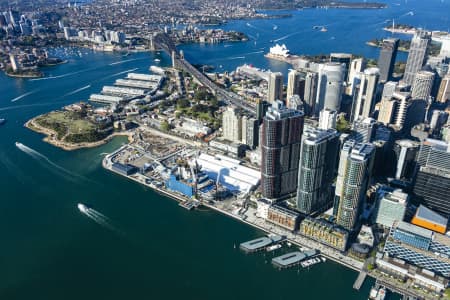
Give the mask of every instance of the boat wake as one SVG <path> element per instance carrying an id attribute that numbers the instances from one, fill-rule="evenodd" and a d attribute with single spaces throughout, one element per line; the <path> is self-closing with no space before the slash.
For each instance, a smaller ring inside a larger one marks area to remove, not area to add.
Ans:
<path id="1" fill-rule="evenodd" d="M 82 70 L 74 72 L 72 72 L 56 76 L 54 76 L 39 78 L 31 79 L 31 81 L 39 81 L 44 80 L 57 79 L 66 77 L 74 75 L 91 70 L 92 70 L 92 68 L 90 69 Z"/>
<path id="2" fill-rule="evenodd" d="M 15 102 L 28 96 L 38 91 L 36 90 L 32 91 L 31 91 L 21 95 L 11 100 L 11 102 Z"/>
<path id="3" fill-rule="evenodd" d="M 90 208 L 83 204 L 79 203 L 77 208 L 81 211 L 80 212 L 99 225 L 118 234 L 123 235 L 125 234 L 113 225 L 111 221 L 108 217 L 92 208 Z"/>
<path id="4" fill-rule="evenodd" d="M 87 85 L 78 89 L 75 90 L 64 95 L 65 96 L 69 96 L 77 93 L 87 89 L 91 87 L 90 83 L 89 85 Z"/>
<path id="5" fill-rule="evenodd" d="M 257 51 L 245 53 L 242 55 L 248 55 L 257 54 L 264 53 L 264 51 L 262 50 L 258 51 Z"/>
<path id="6" fill-rule="evenodd" d="M 245 59 L 245 56 L 239 56 L 235 57 L 229 57 L 224 60 L 234 60 L 241 59 Z"/>
<path id="7" fill-rule="evenodd" d="M 132 59 L 124 60 L 115 62 L 108 64 L 111 66 L 125 63 L 133 61 L 146 59 L 148 58 L 136 58 Z"/>
<path id="8" fill-rule="evenodd" d="M 21 143 L 17 142 L 16 143 L 16 147 L 23 152 L 27 154 L 33 158 L 39 161 L 47 163 L 49 166 L 53 167 L 53 169 L 58 171 L 66 176 L 66 178 L 70 179 L 70 180 L 74 181 L 75 178 L 86 180 L 83 176 L 79 175 L 68 170 L 50 160 L 48 157 L 29 147 Z"/>
<path id="9" fill-rule="evenodd" d="M 131 72 L 138 70 L 140 68 L 134 68 L 132 69 L 131 69 L 123 71 L 110 75 L 107 76 L 99 80 L 102 80 L 106 79 L 120 75 Z"/>

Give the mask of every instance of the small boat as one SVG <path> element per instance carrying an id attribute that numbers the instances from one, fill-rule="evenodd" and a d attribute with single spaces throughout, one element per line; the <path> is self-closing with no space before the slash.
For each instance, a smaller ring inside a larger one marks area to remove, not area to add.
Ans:
<path id="1" fill-rule="evenodd" d="M 4 125 L 2 124 L 6 123 L 6 119 L 2 118 L 0 118 L 0 125 Z"/>
<path id="2" fill-rule="evenodd" d="M 88 207 L 85 205 L 81 203 L 78 203 L 77 206 L 80 211 L 80 212 L 85 213 L 89 212 L 88 211 Z"/>
<path id="3" fill-rule="evenodd" d="M 320 31 L 323 32 L 327 32 L 327 31 L 326 27 L 322 27 Z"/>
<path id="4" fill-rule="evenodd" d="M 277 30 L 278 28 L 277 24 L 276 26 L 275 24 L 273 27 L 273 30 Z"/>
<path id="5" fill-rule="evenodd" d="M 270 246 L 266 248 L 266 251 L 269 252 L 276 250 L 282 247 L 282 245 L 280 244 L 276 244 L 271 246 Z"/>
<path id="6" fill-rule="evenodd" d="M 156 62 L 160 62 L 161 60 L 157 58 L 155 58 L 154 61 Z"/>
<path id="7" fill-rule="evenodd" d="M 379 300 L 384 300 L 386 296 L 386 289 L 384 288 L 380 288 L 378 292 L 377 297 L 376 299 Z"/>

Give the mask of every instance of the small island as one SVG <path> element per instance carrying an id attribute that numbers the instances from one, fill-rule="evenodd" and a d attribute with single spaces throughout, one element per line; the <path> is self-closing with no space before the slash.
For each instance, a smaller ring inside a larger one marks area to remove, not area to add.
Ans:
<path id="1" fill-rule="evenodd" d="M 429 43 L 428 44 L 427 50 L 429 55 L 434 56 L 438 55 L 440 51 L 441 45 L 442 44 L 433 41 Z M 409 52 L 411 41 L 409 40 L 399 40 L 399 44 L 398 51 L 407 52 Z M 373 39 L 365 43 L 367 44 L 367 45 L 380 48 L 382 47 L 383 41 L 382 39 Z"/>
<path id="2" fill-rule="evenodd" d="M 120 130 L 125 127 L 123 122 L 114 122 L 110 116 L 103 116 L 94 110 L 91 105 L 83 103 L 76 103 L 65 107 L 61 110 L 53 111 L 36 117 L 28 121 L 25 125 L 27 128 L 45 135 L 44 141 L 61 148 L 65 150 L 74 150 L 84 148 L 94 147 L 107 143 L 112 136 L 120 135 L 127 135 L 131 138 L 129 134 Z"/>

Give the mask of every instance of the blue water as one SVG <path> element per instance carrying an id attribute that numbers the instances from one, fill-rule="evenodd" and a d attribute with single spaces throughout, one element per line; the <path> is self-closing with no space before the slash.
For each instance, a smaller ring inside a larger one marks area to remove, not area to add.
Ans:
<path id="1" fill-rule="evenodd" d="M 102 153 L 112 151 L 127 140 L 120 138 L 98 148 L 67 152 L 42 142 L 42 136 L 22 126 L 30 118 L 73 102 L 87 99 L 91 93 L 98 93 L 103 86 L 111 84 L 126 71 L 146 72 L 155 58 L 161 59 L 161 65 L 170 65 L 170 58 L 163 54 L 137 53 L 126 57 L 116 54 L 96 53 L 81 48 L 82 58 L 77 51 L 69 51 L 66 64 L 44 69 L 47 78 L 41 80 L 13 79 L 0 72 L 0 116 L 9 119 L 0 129 L 0 235 L 2 239 L 0 254 L 0 299 L 40 299 L 44 300 L 75 299 L 316 299 L 366 299 L 372 281 L 367 281 L 360 292 L 352 290 L 352 285 L 357 276 L 355 272 L 331 262 L 313 267 L 309 270 L 274 270 L 263 255 L 246 255 L 233 249 L 233 244 L 263 235 L 259 231 L 213 212 L 189 212 L 177 206 L 175 202 L 103 169 L 101 165 Z M 255 20 L 230 22 L 223 28 L 243 31 L 257 40 L 226 45 L 186 45 L 182 47 L 188 59 L 194 62 L 221 65 L 223 70 L 233 70 L 242 63 L 251 63 L 259 67 L 287 71 L 288 65 L 267 60 L 262 56 L 271 44 L 270 39 L 281 39 L 295 54 L 313 54 L 343 51 L 362 54 L 376 59 L 379 50 L 364 45 L 371 38 L 389 36 L 381 30 L 384 20 L 394 17 L 400 22 L 426 26 L 431 29 L 447 30 L 448 25 L 449 1 L 410 1 L 382 10 L 311 10 L 295 11 L 292 18 L 272 20 Z M 119 235 L 81 215 L 76 206 L 78 202 L 87 203 L 110 218 L 112 224 L 123 234 Z M 18 140 L 38 153 L 34 155 L 19 150 L 14 144 Z M 313 25 L 327 25 L 328 32 L 323 33 L 312 30 Z M 415 11 L 415 18 L 405 15 L 409 11 Z M 55 50 L 59 56 L 65 53 Z M 401 61 L 406 55 L 399 55 Z"/>
<path id="2" fill-rule="evenodd" d="M 392 33 L 382 30 L 387 25 L 392 26 L 392 18 L 397 23 L 407 24 L 432 30 L 439 30 L 448 31 L 450 27 L 450 20 L 448 14 L 450 10 L 450 1 L 430 0 L 426 1 L 414 0 L 402 1 L 383 1 L 389 5 L 386 9 L 375 10 L 329 9 L 307 9 L 296 11 L 284 11 L 268 12 L 273 14 L 286 13 L 294 14 L 292 18 L 255 20 L 242 20 L 233 22 L 219 27 L 228 30 L 235 30 L 244 32 L 250 37 L 250 41 L 245 43 L 233 43 L 209 45 L 190 45 L 181 47 L 187 58 L 195 63 L 209 64 L 215 66 L 217 71 L 231 71 L 245 63 L 252 64 L 258 67 L 286 73 L 289 68 L 288 64 L 264 58 L 263 54 L 268 52 L 270 47 L 277 43 L 284 43 L 293 54 L 304 55 L 328 54 L 332 52 L 345 52 L 364 56 L 368 58 L 377 59 L 379 54 L 379 49 L 364 44 L 374 38 L 384 38 L 391 37 Z M 407 53 L 399 52 L 396 61 L 406 61 Z M 328 32 L 322 32 L 312 27 L 316 25 L 326 26 Z M 410 39 L 412 36 L 395 34 L 395 36 L 404 39 Z M 277 30 L 273 29 L 276 24 Z"/>

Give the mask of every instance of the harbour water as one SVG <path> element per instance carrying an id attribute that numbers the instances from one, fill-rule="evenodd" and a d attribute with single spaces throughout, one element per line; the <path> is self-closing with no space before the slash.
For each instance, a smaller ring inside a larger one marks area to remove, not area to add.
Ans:
<path id="1" fill-rule="evenodd" d="M 211 211 L 188 211 L 178 206 L 176 202 L 161 196 L 142 186 L 102 169 L 101 163 L 104 153 L 110 152 L 125 142 L 126 138 L 117 138 L 108 144 L 97 148 L 68 152 L 52 147 L 42 141 L 42 136 L 22 127 L 29 118 L 73 102 L 87 99 L 91 93 L 100 91 L 103 85 L 110 84 L 127 71 L 145 72 L 156 57 L 161 59 L 160 65 L 170 65 L 170 58 L 163 54 L 136 53 L 125 57 L 118 54 L 95 53 L 82 49 L 67 52 L 68 63 L 44 70 L 47 77 L 39 80 L 11 79 L 0 73 L 0 117 L 8 120 L 0 129 L 0 235 L 2 239 L 0 254 L 0 299 L 178 299 L 293 299 L 366 299 L 373 281 L 367 280 L 359 292 L 351 289 L 357 273 L 330 261 L 305 269 L 292 269 L 279 271 L 271 266 L 270 259 L 275 253 L 245 255 L 233 246 L 263 235 L 259 231 Z M 387 35 L 373 26 L 374 37 L 362 28 L 417 9 L 417 19 L 401 19 L 402 23 L 423 24 L 428 28 L 446 30 L 449 22 L 436 17 L 437 12 L 448 11 L 450 3 L 432 0 L 434 7 L 429 13 L 418 0 L 408 0 L 407 5 L 402 0 L 400 6 L 378 11 L 342 10 L 311 10 L 295 11 L 292 19 L 239 21 L 226 24 L 224 28 L 241 30 L 250 35 L 257 34 L 246 23 L 268 31 L 259 30 L 259 40 L 241 44 L 204 46 L 194 45 L 183 46 L 186 56 L 195 63 L 222 65 L 223 70 L 231 70 L 245 62 L 264 68 L 287 71 L 288 65 L 269 61 L 263 57 L 264 53 L 244 54 L 259 51 L 254 47 L 268 47 L 273 36 L 282 37 L 293 33 L 296 25 L 309 29 L 316 25 L 330 24 L 326 33 L 312 32 L 293 35 L 283 40 L 294 53 L 314 54 L 320 52 L 345 51 L 377 57 L 377 49 L 365 46 L 366 39 Z M 111 227 L 105 226 L 80 213 L 77 207 L 78 202 L 87 204 L 96 211 L 108 217 Z M 336 36 L 333 40 L 319 37 L 308 42 L 308 35 Z M 273 35 L 273 23 L 278 26 L 277 35 Z M 245 55 L 246 59 L 223 59 Z M 25 147 L 15 147 L 15 141 L 22 142 Z"/>

